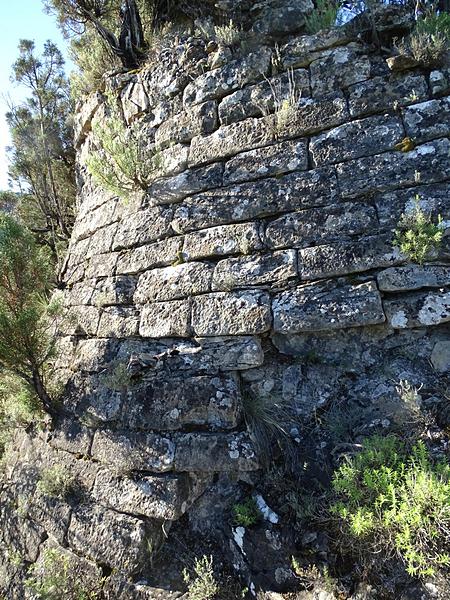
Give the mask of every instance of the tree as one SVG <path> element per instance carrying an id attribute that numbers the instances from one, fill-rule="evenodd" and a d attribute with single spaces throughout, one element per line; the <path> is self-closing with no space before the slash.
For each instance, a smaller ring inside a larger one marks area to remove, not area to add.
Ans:
<path id="1" fill-rule="evenodd" d="M 50 308 L 47 301 L 51 286 L 52 274 L 51 262 L 47 250 L 37 245 L 31 232 L 21 224 L 8 215 L 0 215 L 0 368 L 19 377 L 36 392 L 45 411 L 53 417 L 56 413 L 54 406 L 45 386 L 45 373 L 48 362 L 54 351 L 54 337 L 52 333 L 57 312 L 54 306 Z"/>
<path id="2" fill-rule="evenodd" d="M 75 188 L 75 156 L 72 144 L 72 130 L 68 123 L 72 107 L 69 98 L 69 86 L 63 70 L 64 63 L 61 53 L 53 43 L 46 41 L 41 58 L 36 55 L 34 42 L 22 39 L 19 45 L 19 57 L 13 65 L 13 79 L 27 88 L 32 93 L 22 105 L 10 107 L 7 117 L 12 139 L 12 146 L 9 151 L 11 160 L 9 175 L 11 180 L 22 193 L 22 200 L 26 198 L 34 205 L 32 213 L 40 213 L 38 222 L 33 222 L 32 226 L 41 232 L 48 231 L 48 242 L 57 258 L 60 252 L 60 246 L 68 243 L 74 218 Z"/>

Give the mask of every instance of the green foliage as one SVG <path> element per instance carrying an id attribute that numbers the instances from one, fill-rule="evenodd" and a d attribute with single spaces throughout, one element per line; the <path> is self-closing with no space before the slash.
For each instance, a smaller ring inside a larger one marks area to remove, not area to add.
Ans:
<path id="1" fill-rule="evenodd" d="M 433 462 L 423 442 L 417 442 L 410 452 L 399 439 L 393 436 L 383 437 L 374 436 L 364 441 L 362 450 L 339 467 L 334 475 L 332 485 L 337 498 L 331 507 L 331 513 L 339 524 L 343 546 L 358 549 L 362 555 L 374 555 L 395 553 L 404 560 L 408 573 L 413 576 L 425 577 L 434 574 L 439 567 L 450 566 L 449 544 L 450 540 L 450 465 L 445 461 Z"/>
<path id="2" fill-rule="evenodd" d="M 101 384 L 106 387 L 112 390 L 119 391 L 125 390 L 130 386 L 131 382 L 131 377 L 126 364 L 122 363 L 118 363 L 110 370 L 101 377 Z"/>
<path id="3" fill-rule="evenodd" d="M 145 190 L 153 172 L 161 167 L 161 156 L 153 147 L 148 147 L 146 139 L 146 133 L 141 123 L 133 124 L 127 127 L 119 111 L 116 99 L 110 95 L 108 104 L 109 114 L 106 121 L 95 122 L 92 127 L 97 149 L 92 151 L 87 161 L 88 171 L 99 185 L 119 196 L 126 199 L 135 191 L 141 189 Z"/>
<path id="4" fill-rule="evenodd" d="M 443 230 L 441 226 L 442 219 L 439 216 L 437 224 L 432 221 L 431 217 L 420 208 L 419 199 L 417 195 L 415 207 L 411 214 L 407 214 L 402 215 L 398 228 L 395 233 L 395 238 L 394 243 L 409 259 L 422 265 L 431 254 L 439 249 L 443 238 Z"/>
<path id="5" fill-rule="evenodd" d="M 241 503 L 235 504 L 233 508 L 234 519 L 234 523 L 239 526 L 249 527 L 255 524 L 261 520 L 261 514 L 258 508 L 255 500 L 251 496 Z"/>
<path id="6" fill-rule="evenodd" d="M 75 482 L 73 477 L 67 469 L 67 468 L 62 465 L 54 465 L 53 467 L 42 470 L 37 487 L 37 491 L 42 495 L 63 500 L 65 499 L 73 493 L 75 488 Z"/>
<path id="7" fill-rule="evenodd" d="M 420 63 L 427 67 L 435 67 L 441 65 L 444 61 L 446 55 L 450 50 L 450 14 L 445 12 L 439 14 L 429 11 L 425 16 L 417 21 L 416 25 L 410 35 L 400 41 L 396 46 L 399 53 L 413 58 Z"/>
<path id="8" fill-rule="evenodd" d="M 195 558 L 192 572 L 190 572 L 185 568 L 183 572 L 183 577 L 188 588 L 189 600 L 212 600 L 219 593 L 219 587 L 214 572 L 212 556 L 207 557 L 206 555 L 199 559 Z"/>
<path id="9" fill-rule="evenodd" d="M 47 303 L 52 279 L 52 270 L 48 252 L 43 248 L 38 246 L 29 230 L 9 216 L 0 215 L 0 366 L 6 372 L 20 377 L 30 389 L 34 389 L 41 401 L 44 409 L 48 412 L 52 412 L 51 402 L 45 389 L 44 381 L 46 366 L 54 351 L 54 337 L 52 333 L 58 311 L 56 307 Z"/>
<path id="10" fill-rule="evenodd" d="M 36 595 L 37 599 L 42 600 L 97 600 L 100 596 L 101 581 L 86 583 L 83 573 L 78 570 L 76 564 L 65 554 L 55 549 L 47 549 L 44 554 L 42 561 L 34 564 L 29 569 L 30 577 L 26 580 L 25 584 L 28 589 Z"/>
<path id="11" fill-rule="evenodd" d="M 338 11 L 340 7 L 340 2 L 335 0 L 316 0 L 316 7 L 305 19 L 305 24 L 307 33 L 314 34 L 324 29 L 335 27 Z"/>

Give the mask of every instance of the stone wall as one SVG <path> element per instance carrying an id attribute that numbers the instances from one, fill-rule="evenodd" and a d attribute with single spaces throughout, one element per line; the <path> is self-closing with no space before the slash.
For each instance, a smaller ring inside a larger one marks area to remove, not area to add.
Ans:
<path id="1" fill-rule="evenodd" d="M 261 462 L 244 416 L 248 397 L 286 405 L 298 424 L 291 432 L 301 455 L 304 422 L 318 410 L 339 401 L 361 406 L 362 428 L 388 427 L 405 418 L 395 386 L 402 379 L 431 391 L 449 366 L 450 274 L 448 237 L 429 263 L 419 268 L 393 246 L 393 233 L 402 214 L 413 212 L 416 202 L 434 217 L 450 220 L 450 69 L 390 72 L 382 55 L 337 29 L 312 36 L 293 37 L 277 48 L 269 43 L 244 56 L 221 50 L 208 54 L 202 41 L 189 39 L 164 50 L 152 66 L 136 73 L 111 76 L 107 84 L 120 96 L 125 120 L 141 123 L 149 149 L 160 148 L 161 163 L 148 190 L 124 202 L 96 186 L 86 172 L 86 159 L 93 144 L 92 122 L 106 118 L 102 93 L 92 96 L 77 114 L 76 138 L 79 160 L 79 210 L 63 274 L 65 315 L 55 373 L 67 387 L 64 396 L 65 417 L 51 432 L 20 433 L 8 456 L 0 514 L 4 552 L 1 583 L 10 599 L 28 597 L 22 586 L 24 569 L 50 547 L 63 546 L 85 573 L 106 576 L 104 591 L 106 598 L 173 598 L 177 593 L 157 591 L 148 572 L 149 555 L 170 532 L 170 525 L 187 512 L 201 516 L 219 481 L 251 481 Z M 43 469 L 57 464 L 74 474 L 81 492 L 69 501 L 47 497 L 35 489 Z M 298 108 L 274 115 L 274 105 L 290 95 L 294 81 Z M 407 153 L 394 149 L 406 136 L 414 142 Z M 14 551 L 22 557 L 20 564 L 10 560 Z M 267 524 L 276 537 L 278 526 Z"/>

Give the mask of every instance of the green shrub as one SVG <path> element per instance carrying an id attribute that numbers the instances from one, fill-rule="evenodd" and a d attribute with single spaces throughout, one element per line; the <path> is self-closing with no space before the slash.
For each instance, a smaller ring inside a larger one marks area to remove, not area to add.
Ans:
<path id="1" fill-rule="evenodd" d="M 25 583 L 26 587 L 40 600 L 97 600 L 100 596 L 101 581 L 86 583 L 83 579 L 83 573 L 78 572 L 77 565 L 66 555 L 55 549 L 47 549 L 44 554 L 42 562 L 39 562 L 32 565 L 29 570 L 30 576 Z"/>
<path id="2" fill-rule="evenodd" d="M 255 524 L 261 520 L 261 514 L 258 508 L 255 500 L 251 496 L 241 503 L 235 504 L 233 508 L 234 519 L 234 523 L 238 526 L 249 527 Z"/>
<path id="3" fill-rule="evenodd" d="M 413 58 L 422 64 L 427 67 L 433 67 L 441 65 L 450 49 L 450 14 L 444 12 L 440 14 L 430 13 L 423 18 L 418 20 L 413 30 L 410 35 L 400 41 L 396 46 L 399 53 Z"/>
<path id="4" fill-rule="evenodd" d="M 37 485 L 37 491 L 41 494 L 52 498 L 65 499 L 74 491 L 75 485 L 75 480 L 65 466 L 61 465 L 55 465 L 55 466 L 42 470 L 39 481 Z"/>
<path id="5" fill-rule="evenodd" d="M 362 558 L 397 555 L 405 562 L 407 571 L 411 576 L 432 576 L 439 567 L 450 566 L 450 556 L 448 552 L 450 541 L 450 466 L 447 461 L 433 462 L 423 442 L 418 441 L 409 452 L 406 445 L 394 436 L 382 437 L 374 436 L 364 441 L 362 450 L 339 467 L 333 477 L 332 485 L 336 498 L 331 507 L 331 514 L 339 526 L 341 546 L 358 550 Z"/>
<path id="6" fill-rule="evenodd" d="M 307 33 L 314 34 L 323 29 L 328 29 L 335 26 L 340 5 L 340 1 L 330 0 L 316 0 L 316 7 L 305 19 L 305 25 Z"/>
<path id="7" fill-rule="evenodd" d="M 421 265 L 429 258 L 431 254 L 439 249 L 443 238 L 443 230 L 441 226 L 442 219 L 439 216 L 437 224 L 432 221 L 431 217 L 420 208 L 418 195 L 416 198 L 416 205 L 411 214 L 402 216 L 395 234 L 394 244 L 411 260 Z"/>
<path id="8" fill-rule="evenodd" d="M 189 600 L 211 600 L 219 593 L 219 587 L 214 572 L 212 556 L 204 556 L 200 559 L 196 558 L 193 567 L 193 572 L 191 573 L 185 568 L 183 572 L 183 577 L 188 588 Z"/>

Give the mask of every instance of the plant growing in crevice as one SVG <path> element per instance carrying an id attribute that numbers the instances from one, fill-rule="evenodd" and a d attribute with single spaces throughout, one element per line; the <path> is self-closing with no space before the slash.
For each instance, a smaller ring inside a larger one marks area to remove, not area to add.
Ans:
<path id="1" fill-rule="evenodd" d="M 313 11 L 305 17 L 305 24 L 306 32 L 310 34 L 314 34 L 324 29 L 329 29 L 336 25 L 337 17 L 341 2 L 333 0 L 315 0 L 315 7 Z"/>
<path id="2" fill-rule="evenodd" d="M 238 503 L 233 506 L 233 519 L 235 525 L 245 527 L 249 527 L 257 523 L 261 520 L 261 515 L 256 502 L 252 496 L 240 503 Z"/>
<path id="3" fill-rule="evenodd" d="M 442 218 L 439 216 L 435 224 L 430 216 L 420 208 L 420 197 L 416 196 L 414 209 L 411 213 L 402 215 L 395 234 L 394 245 L 411 260 L 421 265 L 434 253 L 440 248 L 444 233 L 442 225 Z"/>
<path id="4" fill-rule="evenodd" d="M 273 81 L 266 78 L 266 82 L 270 85 L 270 92 L 272 99 L 273 112 L 266 106 L 259 107 L 272 129 L 274 138 L 278 138 L 289 129 L 289 125 L 294 121 L 300 98 L 301 98 L 301 92 L 297 90 L 294 72 L 292 68 L 287 70 L 287 88 L 282 76 Z"/>
<path id="5" fill-rule="evenodd" d="M 411 57 L 418 62 L 427 67 L 435 67 L 441 65 L 444 61 L 445 57 L 450 50 L 450 15 L 444 11 L 439 14 L 433 11 L 429 11 L 425 15 L 418 19 L 414 28 L 410 35 L 399 41 L 394 41 L 394 46 L 399 54 Z"/>
<path id="6" fill-rule="evenodd" d="M 195 558 L 192 570 L 183 569 L 183 578 L 188 588 L 189 600 L 212 600 L 219 593 L 219 586 L 215 576 L 212 556 L 205 555 L 201 558 Z"/>
<path id="7" fill-rule="evenodd" d="M 37 485 L 37 492 L 42 495 L 63 500 L 68 498 L 75 490 L 75 479 L 67 469 L 67 468 L 62 465 L 55 465 L 52 467 L 43 469 L 40 475 L 40 479 Z"/>

